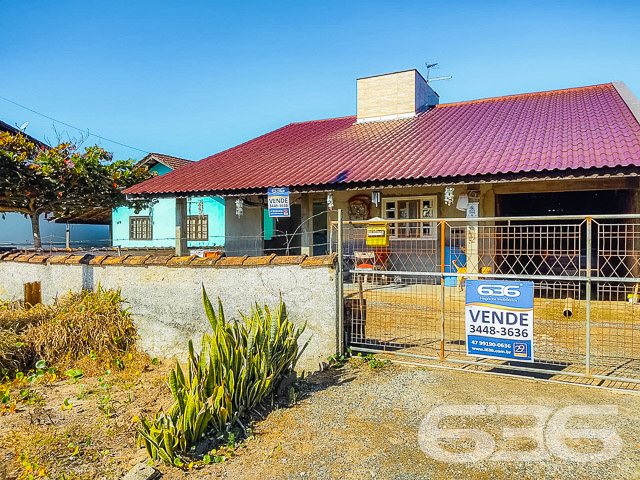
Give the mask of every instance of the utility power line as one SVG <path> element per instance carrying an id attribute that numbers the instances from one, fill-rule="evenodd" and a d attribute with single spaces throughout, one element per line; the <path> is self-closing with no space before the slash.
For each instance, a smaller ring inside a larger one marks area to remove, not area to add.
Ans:
<path id="1" fill-rule="evenodd" d="M 12 104 L 25 109 L 33 113 L 41 116 L 48 119 L 60 124 L 79 131 L 80 132 L 85 133 L 89 136 L 93 136 L 102 140 L 122 146 L 131 149 L 139 151 L 143 153 L 149 153 L 149 151 L 141 149 L 116 141 L 96 134 L 90 133 L 88 129 L 86 130 L 56 119 L 47 115 L 41 113 L 35 110 L 4 97 L 0 95 L 0 99 L 4 100 Z"/>

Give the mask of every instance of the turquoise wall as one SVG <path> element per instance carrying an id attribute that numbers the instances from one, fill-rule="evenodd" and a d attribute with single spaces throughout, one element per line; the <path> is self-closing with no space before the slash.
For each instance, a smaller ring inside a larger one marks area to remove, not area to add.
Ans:
<path id="1" fill-rule="evenodd" d="M 220 197 L 199 197 L 197 198 L 189 198 L 187 202 L 187 215 L 199 215 L 199 201 L 203 201 L 203 214 L 208 216 L 208 241 L 188 241 L 188 247 L 193 248 L 208 246 L 225 246 L 225 200 Z"/>
<path id="2" fill-rule="evenodd" d="M 149 170 L 152 171 L 157 172 L 158 176 L 159 176 L 163 175 L 172 171 L 172 169 L 162 164 L 159 163 L 155 165 Z"/>
<path id="3" fill-rule="evenodd" d="M 114 210 L 112 214 L 112 224 L 113 246 L 117 246 L 133 248 L 154 247 L 175 247 L 175 233 L 176 203 L 175 198 L 161 198 L 149 209 L 143 210 L 136 214 L 133 209 L 122 207 Z M 207 197 L 188 198 L 187 215 L 199 215 L 198 201 L 203 200 L 203 214 L 208 216 L 208 225 L 209 241 L 188 241 L 188 247 L 193 248 L 208 246 L 223 246 L 225 237 L 224 200 L 218 197 L 211 198 Z M 153 240 L 129 240 L 129 220 L 129 216 L 151 216 Z"/>
<path id="4" fill-rule="evenodd" d="M 112 245 L 131 248 L 160 247 L 175 247 L 176 202 L 174 198 L 161 198 L 149 209 L 145 209 L 136 214 L 133 209 L 121 207 L 112 211 Z M 208 241 L 188 241 L 188 248 L 196 248 L 208 246 L 225 246 L 225 204 L 224 199 L 217 197 L 198 197 L 188 199 L 187 206 L 187 215 L 200 215 L 199 200 L 203 205 L 203 214 L 208 216 Z M 129 240 L 129 220 L 129 216 L 151 216 L 153 240 Z M 160 175 L 170 172 L 170 168 L 158 163 L 150 170 L 156 172 Z"/>

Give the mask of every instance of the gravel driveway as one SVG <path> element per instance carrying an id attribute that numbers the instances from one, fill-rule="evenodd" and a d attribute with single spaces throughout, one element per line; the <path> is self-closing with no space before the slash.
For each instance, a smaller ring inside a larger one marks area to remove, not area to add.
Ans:
<path id="1" fill-rule="evenodd" d="M 303 399 L 294 407 L 275 411 L 255 426 L 256 437 L 235 458 L 202 471 L 183 473 L 173 469 L 165 470 L 165 478 L 294 479 L 502 479 L 625 479 L 640 478 L 640 395 L 635 393 L 452 370 L 413 368 L 395 364 L 373 369 L 365 363 L 323 372 L 309 378 L 304 386 Z M 477 444 L 467 439 L 433 441 L 439 427 L 481 431 L 491 439 L 484 460 L 466 463 L 436 460 L 420 449 L 419 432 L 424 417 L 452 405 L 489 405 L 483 416 L 472 416 L 468 406 L 458 408 L 467 415 L 446 417 L 440 422 L 424 422 L 422 444 L 439 445 L 450 459 L 460 458 L 460 453 L 474 454 Z M 610 431 L 603 439 L 569 439 L 564 445 L 564 451 L 548 441 L 539 444 L 516 432 L 515 438 L 507 438 L 504 429 L 534 427 L 534 417 L 520 412 L 542 413 L 540 423 L 547 432 L 562 419 L 562 413 L 570 412 L 566 427 L 606 429 Z M 584 462 L 584 458 L 596 460 L 603 447 L 612 447 L 613 459 Z M 520 460 L 527 452 L 540 455 L 538 459 L 527 462 Z M 592 407 L 579 407 L 580 417 L 564 407 L 586 405 Z M 528 405 L 510 412 L 503 405 Z M 607 409 L 617 409 L 617 414 L 607 413 Z M 501 416 L 496 414 L 496 408 L 503 408 Z M 595 414 L 588 409 L 595 406 Z"/>

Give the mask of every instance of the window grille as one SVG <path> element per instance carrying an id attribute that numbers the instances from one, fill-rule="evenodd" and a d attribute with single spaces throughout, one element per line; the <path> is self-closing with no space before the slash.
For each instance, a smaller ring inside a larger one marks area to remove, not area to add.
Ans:
<path id="1" fill-rule="evenodd" d="M 208 241 L 208 215 L 187 215 L 187 239 L 191 241 Z"/>
<path id="2" fill-rule="evenodd" d="M 129 236 L 130 240 L 152 240 L 153 237 L 152 232 L 152 221 L 150 216 L 134 216 L 129 218 Z"/>

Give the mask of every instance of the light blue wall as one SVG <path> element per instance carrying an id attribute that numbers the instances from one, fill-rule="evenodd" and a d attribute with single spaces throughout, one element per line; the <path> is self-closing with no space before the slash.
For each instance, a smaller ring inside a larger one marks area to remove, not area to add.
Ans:
<path id="1" fill-rule="evenodd" d="M 208 215 L 208 231 L 209 241 L 189 241 L 187 246 L 195 248 L 207 246 L 225 246 L 225 200 L 220 197 L 199 197 L 187 199 L 187 215 L 200 215 L 199 201 L 203 202 L 202 206 L 204 215 Z"/>
<path id="2" fill-rule="evenodd" d="M 112 245 L 131 248 L 158 247 L 175 247 L 176 205 L 175 198 L 161 198 L 150 209 L 146 209 L 137 213 L 132 209 L 124 207 L 112 210 Z M 196 248 L 210 246 L 223 246 L 225 242 L 225 200 L 219 197 L 198 197 L 188 199 L 187 206 L 187 215 L 208 215 L 208 241 L 188 241 L 188 248 Z M 130 216 L 152 216 L 152 240 L 129 240 L 129 220 Z M 158 163 L 149 170 L 157 172 L 161 176 L 173 170 L 162 164 Z M 199 205 L 202 200 L 202 213 Z"/>
<path id="3" fill-rule="evenodd" d="M 152 171 L 157 172 L 159 176 L 163 175 L 172 171 L 172 169 L 162 164 L 159 163 L 155 165 L 149 170 Z"/>
<path id="4" fill-rule="evenodd" d="M 145 209 L 137 213 L 132 208 L 122 207 L 113 210 L 112 221 L 113 246 L 130 247 L 168 247 L 175 246 L 175 198 L 158 199 L 158 202 L 149 209 Z M 129 216 L 152 216 L 152 230 L 153 240 L 129 240 Z"/>
<path id="5" fill-rule="evenodd" d="M 113 211 L 112 220 L 113 246 L 117 246 L 133 248 L 152 247 L 175 247 L 176 203 L 175 198 L 161 198 L 149 209 L 143 210 L 136 214 L 132 208 L 121 207 Z M 203 214 L 208 216 L 209 241 L 188 242 L 188 247 L 193 248 L 208 246 L 219 246 L 224 245 L 225 231 L 224 208 L 224 200 L 220 198 L 197 197 L 189 199 L 187 205 L 187 215 L 200 215 L 198 203 L 201 199 L 203 203 Z M 152 216 L 152 240 L 129 240 L 129 220 L 129 216 Z"/>

